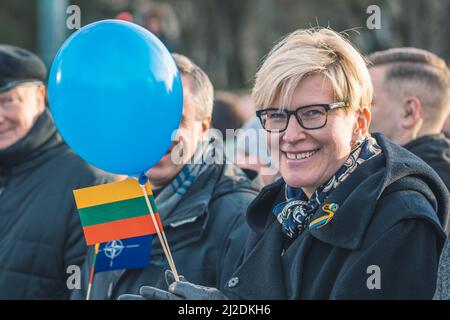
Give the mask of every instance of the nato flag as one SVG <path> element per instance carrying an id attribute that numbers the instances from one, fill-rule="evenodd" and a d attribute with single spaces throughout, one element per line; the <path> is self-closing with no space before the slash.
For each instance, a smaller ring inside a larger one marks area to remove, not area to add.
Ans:
<path id="1" fill-rule="evenodd" d="M 143 236 L 106 242 L 101 244 L 95 262 L 95 273 L 121 269 L 134 269 L 143 268 L 149 265 L 151 254 L 151 246 L 153 238 L 153 234 Z"/>

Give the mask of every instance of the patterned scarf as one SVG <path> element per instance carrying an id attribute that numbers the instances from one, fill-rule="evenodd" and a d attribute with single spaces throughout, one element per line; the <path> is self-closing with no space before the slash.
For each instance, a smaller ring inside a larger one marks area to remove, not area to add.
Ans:
<path id="1" fill-rule="evenodd" d="M 313 215 L 326 200 L 331 192 L 337 188 L 339 184 L 345 180 L 359 165 L 381 153 L 382 151 L 375 139 L 371 137 L 367 137 L 362 142 L 352 149 L 350 155 L 346 161 L 329 180 L 315 191 L 309 200 L 303 192 L 301 188 L 297 188 L 285 185 L 285 201 L 277 204 L 273 209 L 273 213 L 282 226 L 282 230 L 288 237 L 292 239 L 311 227 L 310 222 Z"/>
<path id="2" fill-rule="evenodd" d="M 213 148 L 211 143 L 199 143 L 193 156 L 188 164 L 186 164 L 173 180 L 158 193 L 155 199 L 161 219 L 167 218 L 179 203 L 195 180 L 208 168 L 208 164 L 214 163 L 211 161 L 214 147 Z"/>

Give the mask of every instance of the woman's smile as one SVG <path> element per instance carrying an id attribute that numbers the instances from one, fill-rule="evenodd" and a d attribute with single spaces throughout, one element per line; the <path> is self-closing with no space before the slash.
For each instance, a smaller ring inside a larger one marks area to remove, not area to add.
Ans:
<path id="1" fill-rule="evenodd" d="M 286 159 L 286 163 L 289 164 L 301 164 L 306 162 L 312 159 L 320 149 L 321 148 L 315 148 L 317 149 L 313 149 L 302 151 L 282 151 L 282 155 L 287 158 Z"/>

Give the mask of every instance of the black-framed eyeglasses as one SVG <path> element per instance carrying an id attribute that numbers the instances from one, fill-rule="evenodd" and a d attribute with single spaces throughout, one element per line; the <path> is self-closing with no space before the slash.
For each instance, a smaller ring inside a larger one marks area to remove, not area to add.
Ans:
<path id="1" fill-rule="evenodd" d="M 319 104 L 302 106 L 293 111 L 283 110 L 275 108 L 264 109 L 256 111 L 257 118 L 259 118 L 264 129 L 269 132 L 284 132 L 287 128 L 291 115 L 295 115 L 295 117 L 302 128 L 310 130 L 315 129 L 320 129 L 326 125 L 328 113 L 331 110 L 347 106 L 345 102 L 335 102 L 337 103 L 323 104 Z"/>

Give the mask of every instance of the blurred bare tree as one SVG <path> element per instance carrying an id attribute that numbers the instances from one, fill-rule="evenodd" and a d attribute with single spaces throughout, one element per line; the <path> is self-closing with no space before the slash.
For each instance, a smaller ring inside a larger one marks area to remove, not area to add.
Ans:
<path id="1" fill-rule="evenodd" d="M 217 87 L 234 89 L 251 86 L 253 77 L 263 57 L 270 49 L 276 41 L 289 32 L 299 28 L 314 26 L 329 26 L 338 31 L 344 31 L 363 53 L 367 53 L 395 46 L 416 46 L 430 50 L 450 60 L 450 43 L 446 38 L 450 31 L 450 22 L 448 16 L 450 12 L 450 0 L 378 0 L 343 0 L 339 1 L 321 0 L 310 1 L 302 0 L 176 0 L 165 0 L 173 6 L 180 22 L 182 43 L 181 52 L 188 55 L 209 72 Z M 381 30 L 369 30 L 366 25 L 368 17 L 367 8 L 374 4 L 381 8 Z M 135 4 L 149 1 L 135 1 Z"/>
<path id="2" fill-rule="evenodd" d="M 250 88 L 252 84 L 253 77 L 263 57 L 282 36 L 296 29 L 312 26 L 329 26 L 338 31 L 345 31 L 353 42 L 365 53 L 396 46 L 414 46 L 430 50 L 450 61 L 450 42 L 448 38 L 450 31 L 450 0 L 341 0 L 337 1 L 321 0 L 158 0 L 164 4 L 172 6 L 179 34 L 176 50 L 189 56 L 207 71 L 217 88 L 230 89 Z M 36 49 L 36 8 L 35 1 L 23 0 L 0 0 L 0 41 L 21 45 L 30 49 Z M 142 7 L 158 1 L 149 0 L 73 0 L 70 3 L 79 5 L 82 13 L 82 25 L 101 19 L 112 18 L 121 11 L 129 11 L 138 19 Z M 366 11 L 370 5 L 378 5 L 381 10 L 381 30 L 369 30 L 365 24 L 369 16 Z"/>

